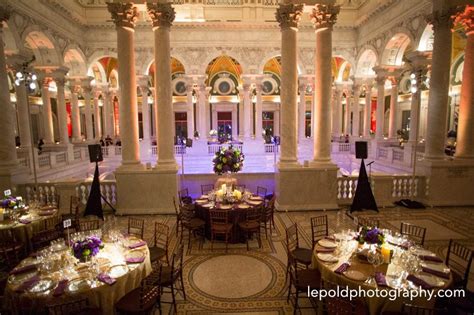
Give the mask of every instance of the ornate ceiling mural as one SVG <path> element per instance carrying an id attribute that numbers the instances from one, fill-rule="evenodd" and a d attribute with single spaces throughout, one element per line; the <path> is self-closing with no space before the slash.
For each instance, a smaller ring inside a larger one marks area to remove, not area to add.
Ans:
<path id="1" fill-rule="evenodd" d="M 207 67 L 205 72 L 208 77 L 206 82 L 212 82 L 213 78 L 219 73 L 226 72 L 232 75 L 238 81 L 240 81 L 240 77 L 242 73 L 242 68 L 239 62 L 233 58 L 227 55 L 222 55 L 217 57 L 211 61 Z"/>

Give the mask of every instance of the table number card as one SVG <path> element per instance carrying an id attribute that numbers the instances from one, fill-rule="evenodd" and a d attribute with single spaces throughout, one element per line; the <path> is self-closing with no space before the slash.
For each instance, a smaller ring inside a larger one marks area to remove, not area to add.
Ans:
<path id="1" fill-rule="evenodd" d="M 68 220 L 64 220 L 63 223 L 63 227 L 65 228 L 69 228 L 71 225 L 71 219 L 66 219 Z"/>
<path id="2" fill-rule="evenodd" d="M 8 197 L 9 196 L 11 195 L 11 191 L 12 190 L 8 189 L 4 191 L 4 196 Z"/>

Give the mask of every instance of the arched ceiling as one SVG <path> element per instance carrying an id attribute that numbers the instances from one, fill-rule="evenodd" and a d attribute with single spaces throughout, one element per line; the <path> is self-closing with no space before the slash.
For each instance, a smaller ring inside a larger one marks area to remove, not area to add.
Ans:
<path id="1" fill-rule="evenodd" d="M 185 72 L 185 68 L 181 61 L 174 57 L 171 57 L 171 71 L 172 77 L 176 75 L 177 74 L 184 74 Z M 154 60 L 150 65 L 148 70 L 148 74 L 151 78 L 151 84 L 154 85 L 155 73 L 155 67 Z"/>
<path id="2" fill-rule="evenodd" d="M 265 65 L 264 66 L 263 73 L 269 73 L 277 75 L 279 78 L 281 75 L 281 56 L 276 56 L 267 61 Z"/>
<path id="3" fill-rule="evenodd" d="M 227 72 L 234 76 L 240 82 L 240 77 L 242 73 L 242 68 L 239 62 L 233 58 L 229 56 L 225 55 L 220 55 L 222 56 L 217 57 L 210 62 L 206 69 L 207 78 L 207 82 L 210 82 L 215 75 L 222 72 Z"/>
<path id="4" fill-rule="evenodd" d="M 357 61 L 356 74 L 357 77 L 361 77 L 374 76 L 375 72 L 373 71 L 373 67 L 376 66 L 377 61 L 377 57 L 375 52 L 370 49 L 366 49 L 360 56 L 359 60 Z"/>
<path id="5" fill-rule="evenodd" d="M 93 76 L 97 83 L 112 83 L 111 77 L 113 78 L 116 84 L 117 78 L 118 61 L 116 57 L 105 56 L 92 63 L 92 64 L 89 70 L 89 75 Z M 116 73 L 112 76 L 113 71 Z"/>
<path id="6" fill-rule="evenodd" d="M 389 40 L 385 47 L 384 51 L 382 55 L 382 60 L 381 65 L 394 65 L 399 66 L 403 64 L 403 58 L 404 54 L 412 50 L 412 44 L 410 38 L 405 34 L 401 33 L 397 33 Z"/>
<path id="7" fill-rule="evenodd" d="M 351 71 L 351 67 L 350 63 L 345 60 L 344 58 L 336 56 L 332 58 L 331 66 L 332 72 L 333 81 L 348 81 Z"/>

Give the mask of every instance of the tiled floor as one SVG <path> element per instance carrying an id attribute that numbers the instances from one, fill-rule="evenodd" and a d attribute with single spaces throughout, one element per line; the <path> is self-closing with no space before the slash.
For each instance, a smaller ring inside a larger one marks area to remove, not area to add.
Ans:
<path id="1" fill-rule="evenodd" d="M 343 209 L 336 211 L 316 212 L 278 212 L 275 217 L 276 228 L 269 239 L 263 238 L 262 249 L 258 249 L 256 240 L 251 242 L 251 250 L 247 251 L 244 244 L 232 244 L 226 254 L 223 244 L 215 243 L 214 250 L 210 250 L 210 242 L 206 241 L 200 250 L 197 243 L 192 243 L 191 253 L 187 252 L 184 270 L 185 274 L 186 302 L 181 297 L 178 306 L 178 314 L 219 314 L 223 313 L 256 314 L 283 314 L 292 313 L 292 309 L 286 302 L 287 286 L 285 282 L 286 253 L 284 247 L 284 231 L 285 227 L 296 222 L 300 228 L 300 245 L 310 247 L 311 241 L 310 217 L 321 215 L 328 215 L 330 233 L 345 228 L 356 228 L 353 218 Z M 427 227 L 425 246 L 445 258 L 449 239 L 454 238 L 474 249 L 474 236 L 471 229 L 474 223 L 474 208 L 432 208 L 417 210 L 396 207 L 381 209 L 379 213 L 371 211 L 354 213 L 353 217 L 361 215 L 373 217 L 380 220 L 382 227 L 398 230 L 401 221 L 411 222 Z M 151 240 L 152 226 L 151 221 L 156 220 L 165 222 L 174 228 L 175 220 L 173 216 L 157 216 L 146 216 L 147 228 L 145 238 Z M 127 217 L 118 217 L 121 227 L 126 227 Z M 474 286 L 474 276 L 472 271 L 469 286 L 472 290 Z M 173 249 L 177 243 L 174 238 L 170 244 Z M 165 313 L 172 311 L 165 306 Z M 163 296 L 166 301 L 170 296 Z"/>

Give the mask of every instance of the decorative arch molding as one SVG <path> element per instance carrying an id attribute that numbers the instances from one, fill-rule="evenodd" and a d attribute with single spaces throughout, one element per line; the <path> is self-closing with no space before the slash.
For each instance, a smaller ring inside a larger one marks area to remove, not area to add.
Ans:
<path id="1" fill-rule="evenodd" d="M 103 50 L 105 49 L 99 49 L 101 50 L 97 50 L 92 53 L 87 60 L 87 69 L 89 72 L 90 67 L 96 62 L 102 58 L 105 57 L 110 57 L 118 59 L 118 57 L 117 53 L 115 49 L 109 49 Z"/>
<path id="2" fill-rule="evenodd" d="M 379 57 L 375 48 L 369 45 L 364 45 L 360 50 L 357 58 L 357 62 L 355 65 L 355 69 L 354 74 L 355 72 L 356 77 L 369 77 L 376 76 L 372 68 L 375 66 L 380 64 Z"/>
<path id="3" fill-rule="evenodd" d="M 14 54 L 24 50 L 24 44 L 19 33 L 15 23 L 7 21 L 3 23 L 5 23 L 7 27 L 3 28 L 4 39 L 5 49 L 5 53 L 8 55 Z"/>
<path id="4" fill-rule="evenodd" d="M 26 28 L 23 33 L 21 37 L 24 44 L 25 42 L 25 47 L 32 49 L 36 59 L 35 65 L 50 66 L 61 66 L 63 61 L 57 41 L 53 37 L 48 30 L 43 30 L 40 26 L 36 25 L 31 25 Z"/>
<path id="5" fill-rule="evenodd" d="M 69 44 L 66 48 L 63 55 L 64 65 L 69 68 L 69 75 L 78 76 L 82 76 L 87 75 L 88 69 L 86 66 L 86 58 L 81 48 L 75 44 Z"/>
<path id="6" fill-rule="evenodd" d="M 415 43 L 413 35 L 406 29 L 402 28 L 395 28 L 389 32 L 383 46 L 384 47 L 381 54 L 381 60 L 380 64 L 387 65 L 402 65 L 403 61 L 403 57 L 405 53 L 410 46 L 413 48 L 414 43 Z M 392 55 L 395 51 L 395 56 Z"/>
<path id="7" fill-rule="evenodd" d="M 462 75 L 464 64 L 464 53 L 463 53 L 461 54 L 460 54 L 453 60 L 450 71 L 450 83 L 453 85 L 458 85 L 462 83 Z"/>

